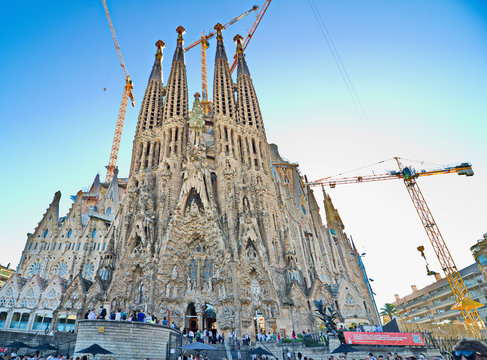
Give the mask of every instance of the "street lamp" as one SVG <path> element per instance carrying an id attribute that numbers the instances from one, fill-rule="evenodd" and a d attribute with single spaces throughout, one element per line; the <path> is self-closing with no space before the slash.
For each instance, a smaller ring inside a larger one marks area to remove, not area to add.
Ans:
<path id="1" fill-rule="evenodd" d="M 382 328 L 380 317 L 375 300 L 374 295 L 376 295 L 376 293 L 372 291 L 372 289 L 370 283 L 373 279 L 368 278 L 362 259 L 366 254 L 367 253 L 364 253 L 360 254 L 351 252 L 350 254 L 358 257 L 358 261 L 359 265 L 362 270 L 365 284 L 366 284 L 369 294 L 371 298 L 375 313 L 380 327 Z"/>

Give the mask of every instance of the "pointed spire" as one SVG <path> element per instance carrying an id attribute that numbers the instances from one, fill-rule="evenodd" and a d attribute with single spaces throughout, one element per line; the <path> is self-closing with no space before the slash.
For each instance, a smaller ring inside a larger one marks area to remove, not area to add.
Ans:
<path id="1" fill-rule="evenodd" d="M 162 125 L 163 119 L 162 109 L 163 105 L 163 89 L 162 66 L 163 53 L 162 50 L 165 44 L 161 39 L 155 43 L 157 50 L 155 56 L 155 60 L 141 106 L 138 120 L 136 136 L 140 131 L 149 130 Z"/>
<path id="2" fill-rule="evenodd" d="M 224 28 L 222 24 L 218 23 L 214 26 L 214 28 L 217 32 L 217 43 L 216 60 L 219 59 L 223 59 L 228 62 L 224 46 L 223 40 L 222 31 Z"/>
<path id="3" fill-rule="evenodd" d="M 163 51 L 162 50 L 165 46 L 165 44 L 161 39 L 156 42 L 157 51 L 155 56 L 155 60 L 152 71 L 150 75 L 149 80 L 155 80 L 160 82 L 163 83 L 162 70 Z"/>
<path id="4" fill-rule="evenodd" d="M 243 52 L 243 48 L 242 43 L 243 38 L 241 35 L 237 34 L 233 39 L 236 43 L 237 49 L 236 47 L 237 59 L 237 78 L 241 76 L 241 75 L 245 75 L 250 76 L 250 73 L 247 66 Z"/>
<path id="5" fill-rule="evenodd" d="M 185 28 L 181 25 L 177 27 L 176 31 L 178 34 L 177 42 L 177 46 L 173 57 L 173 63 L 177 61 L 178 62 L 185 63 L 183 44 L 184 42 L 183 35 L 185 32 Z"/>
<path id="6" fill-rule="evenodd" d="M 239 34 L 233 38 L 237 45 L 237 59 L 238 63 L 237 74 L 238 107 L 238 116 L 240 124 L 253 126 L 264 131 L 262 117 L 258 100 L 246 62 L 241 42 L 242 38 Z"/>
<path id="7" fill-rule="evenodd" d="M 224 26 L 219 23 L 217 23 L 214 28 L 217 32 L 217 46 L 215 60 L 215 69 L 213 87 L 214 85 L 213 94 L 213 110 L 214 114 L 225 115 L 236 120 L 236 104 L 234 90 L 234 84 L 232 79 L 224 46 L 222 32 Z"/>
<path id="8" fill-rule="evenodd" d="M 335 208 L 330 197 L 325 191 L 323 186 L 322 188 L 324 199 L 324 203 L 325 211 L 328 227 L 330 227 L 335 231 L 344 229 L 344 226 L 338 212 Z"/>
<path id="9" fill-rule="evenodd" d="M 188 100 L 187 83 L 185 62 L 184 58 L 183 37 L 185 30 L 181 25 L 175 30 L 178 34 L 177 42 L 177 46 L 174 54 L 172 66 L 167 85 L 166 99 L 165 99 L 163 116 L 165 120 L 178 116 L 186 117 L 188 114 Z"/>

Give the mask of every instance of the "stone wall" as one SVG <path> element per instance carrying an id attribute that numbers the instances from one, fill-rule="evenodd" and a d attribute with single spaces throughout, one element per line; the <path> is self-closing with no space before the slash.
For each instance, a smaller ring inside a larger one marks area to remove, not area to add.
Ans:
<path id="1" fill-rule="evenodd" d="M 179 332 L 167 326 L 143 323 L 139 322 L 119 321 L 97 320 L 80 320 L 79 322 L 76 343 L 75 356 L 82 356 L 79 350 L 89 347 L 95 343 L 112 352 L 112 355 L 98 355 L 97 359 L 137 360 L 156 359 L 166 359 L 166 349 L 170 334 Z"/>
<path id="2" fill-rule="evenodd" d="M 9 331 L 0 331 L 0 347 L 6 347 L 8 344 L 19 341 L 23 342 L 31 346 L 35 346 L 46 343 L 58 347 L 61 354 L 72 354 L 74 350 L 76 338 L 76 335 L 71 333 L 57 332 L 53 335 L 46 335 L 43 333 L 32 333 Z M 34 353 L 36 349 L 20 349 L 20 354 L 26 354 Z M 49 351 L 44 353 L 50 353 Z"/>

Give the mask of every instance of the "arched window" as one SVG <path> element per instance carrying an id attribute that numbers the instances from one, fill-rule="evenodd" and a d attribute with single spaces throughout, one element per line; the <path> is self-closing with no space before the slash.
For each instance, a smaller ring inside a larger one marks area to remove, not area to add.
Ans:
<path id="1" fill-rule="evenodd" d="M 112 209 L 111 208 L 110 206 L 106 211 L 107 216 L 108 215 L 111 214 Z"/>
<path id="2" fill-rule="evenodd" d="M 194 281 L 196 281 L 197 277 L 197 264 L 195 260 L 193 259 L 190 264 L 189 271 L 189 278 Z"/>
<path id="3" fill-rule="evenodd" d="M 203 279 L 206 280 L 210 280 L 212 277 L 212 264 L 210 260 L 205 260 L 202 273 L 203 273 Z"/>
<path id="4" fill-rule="evenodd" d="M 72 234 L 72 230 L 71 228 L 68 232 L 67 237 L 70 238 Z"/>
<path id="5" fill-rule="evenodd" d="M 92 238 L 95 238 L 97 230 L 95 229 L 93 229 L 92 234 Z"/>
<path id="6" fill-rule="evenodd" d="M 48 234 L 48 230 L 46 229 L 43 234 L 43 238 L 46 238 Z"/>

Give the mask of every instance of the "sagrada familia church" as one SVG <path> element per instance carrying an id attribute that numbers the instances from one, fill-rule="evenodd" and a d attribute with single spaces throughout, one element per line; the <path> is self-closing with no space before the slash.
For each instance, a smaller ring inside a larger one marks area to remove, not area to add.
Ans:
<path id="1" fill-rule="evenodd" d="M 195 94 L 190 112 L 183 44 L 183 28 L 179 26 L 177 43 L 167 84 L 163 83 L 162 64 L 164 43 L 158 40 L 155 60 L 141 107 L 134 139 L 129 178 L 119 178 L 116 173 L 110 183 L 102 183 L 97 175 L 88 191 L 79 191 L 66 217 L 58 215 L 61 193 L 57 193 L 33 232 L 29 233 L 16 273 L 0 291 L 0 328 L 15 331 L 76 331 L 77 323 L 88 310 L 105 307 L 109 312 L 122 307 L 129 315 L 140 310 L 176 323 L 181 328 L 192 329 L 215 328 L 222 333 L 235 329 L 238 335 L 274 332 L 289 336 L 292 331 L 316 330 L 318 322 L 314 314 L 314 300 L 322 300 L 336 309 L 343 324 L 378 324 L 354 244 L 344 231 L 344 226 L 329 196 L 325 194 L 326 225 L 322 220 L 316 199 L 295 165 L 282 159 L 276 145 L 268 143 L 258 99 L 239 36 L 235 37 L 238 62 L 236 84 L 232 78 L 221 31 L 218 27 L 213 87 L 213 102 L 210 110 Z"/>

